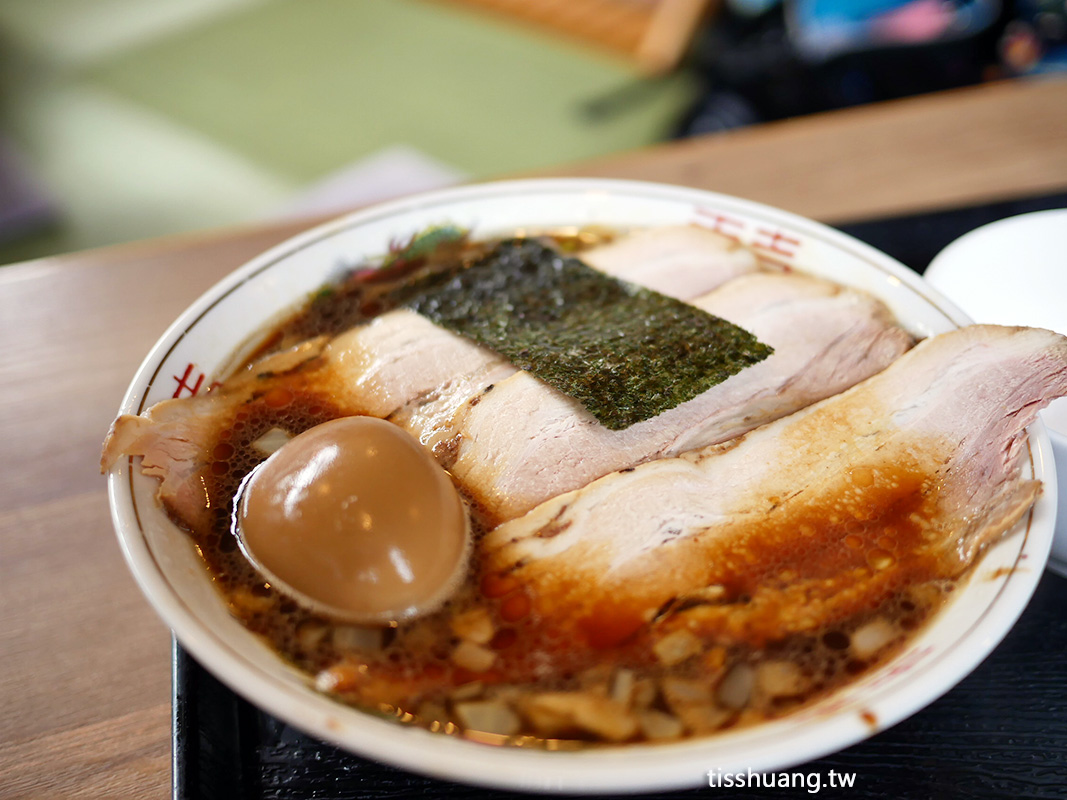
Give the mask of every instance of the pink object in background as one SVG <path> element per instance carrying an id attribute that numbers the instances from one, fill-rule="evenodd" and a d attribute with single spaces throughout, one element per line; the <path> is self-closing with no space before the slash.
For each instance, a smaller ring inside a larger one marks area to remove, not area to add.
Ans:
<path id="1" fill-rule="evenodd" d="M 917 0 L 872 19 L 872 31 L 877 38 L 902 43 L 918 43 L 938 39 L 949 29 L 953 22 L 954 16 L 950 6 L 940 0 Z"/>

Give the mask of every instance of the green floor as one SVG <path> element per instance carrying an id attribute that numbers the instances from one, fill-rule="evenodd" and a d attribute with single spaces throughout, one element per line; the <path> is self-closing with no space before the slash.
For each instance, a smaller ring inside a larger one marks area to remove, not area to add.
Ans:
<path id="1" fill-rule="evenodd" d="M 695 90 L 682 76 L 657 83 L 607 114 L 590 114 L 590 105 L 632 84 L 636 76 L 620 61 L 566 41 L 431 0 L 0 0 L 3 100 L 0 134 L 16 149 L 59 213 L 47 230 L 0 243 L 0 263 L 175 232 L 228 225 L 276 214 L 340 172 L 401 146 L 453 175 L 474 179 L 568 162 L 642 146 L 661 139 Z"/>

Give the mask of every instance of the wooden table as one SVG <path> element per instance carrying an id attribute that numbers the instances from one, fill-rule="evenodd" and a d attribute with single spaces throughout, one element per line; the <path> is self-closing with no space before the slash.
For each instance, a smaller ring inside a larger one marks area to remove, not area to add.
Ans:
<path id="1" fill-rule="evenodd" d="M 169 238 L 0 268 L 0 629 L 0 797 L 164 797 L 170 782 L 170 635 L 135 587 L 116 546 L 98 463 L 100 443 L 138 363 L 169 322 L 210 285 L 250 257 L 310 224 L 305 222 Z M 562 168 L 552 174 L 637 178 L 687 185 L 744 196 L 832 223 L 1067 190 L 1067 79 L 997 84 L 778 123 Z"/>

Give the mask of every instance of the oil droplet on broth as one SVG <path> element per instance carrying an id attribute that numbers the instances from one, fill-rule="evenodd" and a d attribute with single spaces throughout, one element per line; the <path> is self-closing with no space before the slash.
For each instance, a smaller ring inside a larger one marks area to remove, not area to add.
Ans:
<path id="1" fill-rule="evenodd" d="M 466 511 L 449 477 L 409 434 L 391 423 L 371 417 L 344 417 L 320 424 L 291 439 L 249 475 L 239 495 L 234 530 L 247 557 L 275 586 L 318 611 L 357 622 L 379 623 L 412 618 L 435 610 L 457 589 L 466 571 L 470 539 Z"/>

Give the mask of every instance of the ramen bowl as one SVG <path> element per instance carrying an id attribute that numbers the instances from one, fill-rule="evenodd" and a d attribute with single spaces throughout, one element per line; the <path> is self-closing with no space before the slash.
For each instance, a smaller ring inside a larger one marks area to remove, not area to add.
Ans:
<path id="1" fill-rule="evenodd" d="M 343 704 L 315 690 L 312 678 L 292 667 L 231 615 L 186 534 L 172 524 L 155 499 L 156 480 L 140 474 L 136 459 L 124 458 L 108 472 L 108 485 L 114 522 L 125 558 L 144 594 L 190 653 L 229 687 L 262 709 L 313 736 L 363 756 L 434 777 L 485 786 L 537 792 L 637 792 L 707 785 L 708 774 L 781 771 L 856 743 L 910 715 L 946 692 L 982 661 L 1015 622 L 1033 592 L 1049 553 L 1057 493 L 1049 441 L 1039 422 L 1028 431 L 1029 469 L 1046 487 L 1029 514 L 981 557 L 941 610 L 894 657 L 831 694 L 779 719 L 709 736 L 655 744 L 629 744 L 560 750 L 489 745 L 406 725 Z M 767 261 L 806 271 L 881 297 L 904 327 L 921 338 L 969 323 L 965 315 L 905 267 L 864 244 L 820 224 L 745 200 L 677 187 L 620 181 L 547 180 L 490 183 L 418 196 L 365 210 L 316 228 L 259 256 L 221 281 L 180 316 L 150 351 L 123 400 L 120 413 L 138 414 L 160 400 L 189 394 L 222 376 L 258 343 L 264 330 L 343 269 L 388 251 L 390 243 L 433 225 L 452 224 L 468 228 L 475 239 L 524 231 L 562 231 L 593 225 L 623 230 L 686 223 L 712 228 L 743 243 Z"/>

